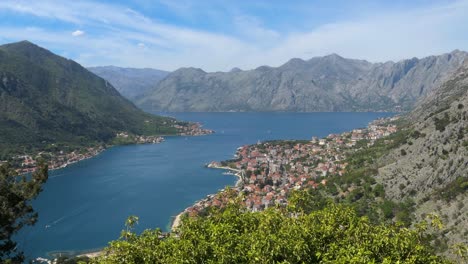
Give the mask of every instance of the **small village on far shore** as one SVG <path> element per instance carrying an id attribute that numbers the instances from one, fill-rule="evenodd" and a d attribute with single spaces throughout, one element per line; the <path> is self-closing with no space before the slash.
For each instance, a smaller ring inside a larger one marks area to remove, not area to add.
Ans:
<path id="1" fill-rule="evenodd" d="M 201 123 L 195 122 L 197 123 L 191 123 L 191 124 L 187 126 L 175 125 L 174 127 L 179 131 L 178 135 L 183 136 L 198 136 L 210 134 L 213 134 L 214 132 L 213 130 L 202 128 L 202 127 Z"/>
<path id="2" fill-rule="evenodd" d="M 13 156 L 9 162 L 16 170 L 19 174 L 30 173 L 34 172 L 37 168 L 39 159 L 46 161 L 50 170 L 63 168 L 79 161 L 94 157 L 110 146 L 102 144 L 96 146 L 77 149 L 70 151 L 66 151 L 60 150 L 55 152 L 49 151 L 43 151 L 33 154 L 25 154 Z M 116 133 L 114 141 L 116 145 L 129 144 L 158 144 L 163 142 L 164 138 L 161 136 L 153 136 L 133 135 L 127 132 Z M 179 131 L 178 135 L 183 136 L 197 136 L 213 134 L 214 130 L 204 129 L 200 123 L 191 123 L 186 126 L 177 125 L 173 126 Z M 0 165 L 8 162 L 6 161 L 0 161 Z"/>
<path id="3" fill-rule="evenodd" d="M 19 155 L 13 157 L 13 161 L 18 164 L 19 168 L 16 169 L 18 173 L 29 173 L 33 172 L 37 169 L 38 161 L 41 158 L 48 162 L 48 168 L 51 170 L 63 168 L 67 166 L 82 160 L 90 158 L 95 156 L 102 152 L 105 148 L 102 146 L 97 146 L 75 151 L 68 153 L 61 151 L 57 153 L 47 152 L 38 152 L 36 156 L 30 155 Z"/>
<path id="4" fill-rule="evenodd" d="M 344 175 L 347 164 L 345 155 L 349 151 L 355 151 L 363 147 L 373 145 L 376 140 L 397 132 L 397 126 L 393 124 L 399 117 L 376 119 L 365 128 L 339 134 L 331 134 L 324 138 L 313 137 L 310 141 L 298 140 L 290 140 L 272 141 L 239 147 L 233 160 L 208 163 L 207 167 L 229 170 L 239 178 L 233 190 L 243 195 L 243 203 L 247 209 L 254 212 L 263 210 L 269 207 L 286 204 L 288 195 L 293 190 L 312 188 L 317 188 L 321 185 L 327 185 L 327 177 Z M 229 199 L 223 195 L 224 188 L 217 194 L 210 195 L 184 210 L 181 214 L 186 213 L 190 216 L 198 215 L 211 206 L 221 207 Z M 173 228 L 180 224 L 180 214 L 174 222 Z"/>

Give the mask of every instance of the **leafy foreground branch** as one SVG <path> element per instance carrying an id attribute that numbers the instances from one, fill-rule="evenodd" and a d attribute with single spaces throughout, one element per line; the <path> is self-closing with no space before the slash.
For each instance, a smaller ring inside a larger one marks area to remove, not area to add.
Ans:
<path id="1" fill-rule="evenodd" d="M 48 172 L 47 165 L 40 163 L 36 172 L 30 177 L 23 175 L 20 176 L 9 164 L 0 165 L 0 263 L 20 263 L 25 260 L 23 253 L 18 251 L 16 244 L 12 239 L 13 235 L 17 233 L 20 229 L 26 225 L 33 225 L 37 220 L 37 213 L 35 213 L 30 203 L 41 191 L 42 184 L 48 179 Z"/>
<path id="2" fill-rule="evenodd" d="M 429 228 L 429 223 L 423 222 L 414 229 L 409 229 L 400 224 L 388 225 L 374 225 L 365 217 L 359 217 L 351 207 L 331 203 L 323 209 L 308 213 L 304 212 L 300 205 L 293 202 L 286 208 L 270 208 L 261 212 L 247 212 L 240 203 L 240 198 L 233 198 L 227 207 L 221 209 L 211 208 L 207 216 L 201 217 L 184 217 L 181 227 L 163 239 L 163 233 L 159 230 L 147 230 L 138 236 L 132 232 L 132 226 L 137 222 L 137 218 L 131 218 L 127 223 L 127 230 L 123 231 L 121 239 L 110 243 L 110 245 L 100 257 L 91 261 L 95 263 L 449 263 L 435 254 L 427 243 L 425 232 Z"/>

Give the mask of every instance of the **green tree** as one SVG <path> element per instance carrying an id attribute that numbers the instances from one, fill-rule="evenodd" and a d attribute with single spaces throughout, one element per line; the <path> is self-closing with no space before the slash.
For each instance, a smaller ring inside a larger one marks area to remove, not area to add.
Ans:
<path id="1" fill-rule="evenodd" d="M 249 263 L 446 263 L 445 260 L 433 254 L 426 242 L 425 231 L 428 225 L 423 223 L 415 229 L 410 229 L 398 224 L 372 224 L 367 217 L 359 217 L 351 207 L 329 203 L 322 209 L 310 211 L 318 205 L 311 198 L 310 193 L 301 193 L 305 196 L 300 198 L 301 192 L 296 192 L 289 207 L 270 208 L 261 212 L 248 212 L 241 204 L 242 197 L 233 199 L 225 208 L 210 208 L 207 217 L 182 217 L 182 225 L 175 231 L 164 237 L 160 230 L 146 230 L 141 235 L 127 233 L 132 229 L 127 227 L 120 240 L 113 241 L 99 258 L 91 260 L 96 263 Z M 126 224 L 132 224 L 136 222 L 131 220 Z"/>
<path id="2" fill-rule="evenodd" d="M 12 239 L 13 235 L 26 225 L 33 225 L 37 220 L 38 214 L 33 209 L 30 203 L 41 191 L 41 187 L 48 177 L 48 167 L 41 161 L 37 171 L 30 176 L 20 175 L 8 164 L 0 165 L 0 262 L 13 263 L 22 262 L 24 259 L 23 253 L 16 250 L 16 243 Z"/>

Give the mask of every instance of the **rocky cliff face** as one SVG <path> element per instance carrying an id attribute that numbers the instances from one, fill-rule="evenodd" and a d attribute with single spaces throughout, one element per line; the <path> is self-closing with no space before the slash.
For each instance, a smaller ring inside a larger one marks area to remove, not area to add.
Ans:
<path id="1" fill-rule="evenodd" d="M 243 71 L 238 69 L 228 72 L 207 73 L 200 69 L 190 68 L 182 68 L 170 74 L 156 85 L 149 93 L 137 102 L 143 109 L 157 111 L 394 111 L 410 109 L 419 98 L 423 97 L 440 84 L 452 73 L 461 66 L 468 54 L 459 50 L 451 53 L 419 59 L 415 58 L 398 62 L 372 63 L 361 60 L 346 59 L 334 54 L 323 57 L 317 57 L 309 60 L 293 59 L 278 68 L 262 66 L 253 70 Z"/>
<path id="2" fill-rule="evenodd" d="M 407 119 L 410 125 L 406 129 L 411 131 L 410 136 L 406 143 L 395 149 L 381 159 L 381 166 L 376 180 L 383 183 L 389 198 L 400 200 L 410 197 L 416 201 L 415 217 L 421 220 L 425 214 L 434 212 L 441 216 L 445 226 L 441 236 L 451 243 L 468 243 L 468 115 L 468 63 L 439 88 L 432 92 L 408 115 Z"/>

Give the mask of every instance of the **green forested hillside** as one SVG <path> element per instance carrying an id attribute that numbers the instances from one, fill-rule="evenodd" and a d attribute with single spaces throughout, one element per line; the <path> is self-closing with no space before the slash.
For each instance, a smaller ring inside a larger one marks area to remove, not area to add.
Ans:
<path id="1" fill-rule="evenodd" d="M 47 50 L 26 41 L 0 46 L 0 147 L 2 154 L 22 151 L 34 148 L 42 148 L 50 144 L 74 144 L 78 146 L 109 141 L 120 131 L 143 135 L 156 134 L 173 134 L 177 132 L 173 126 L 176 121 L 173 119 L 155 116 L 143 112 L 122 96 L 106 81 L 90 72 L 75 62 L 56 55 Z"/>

